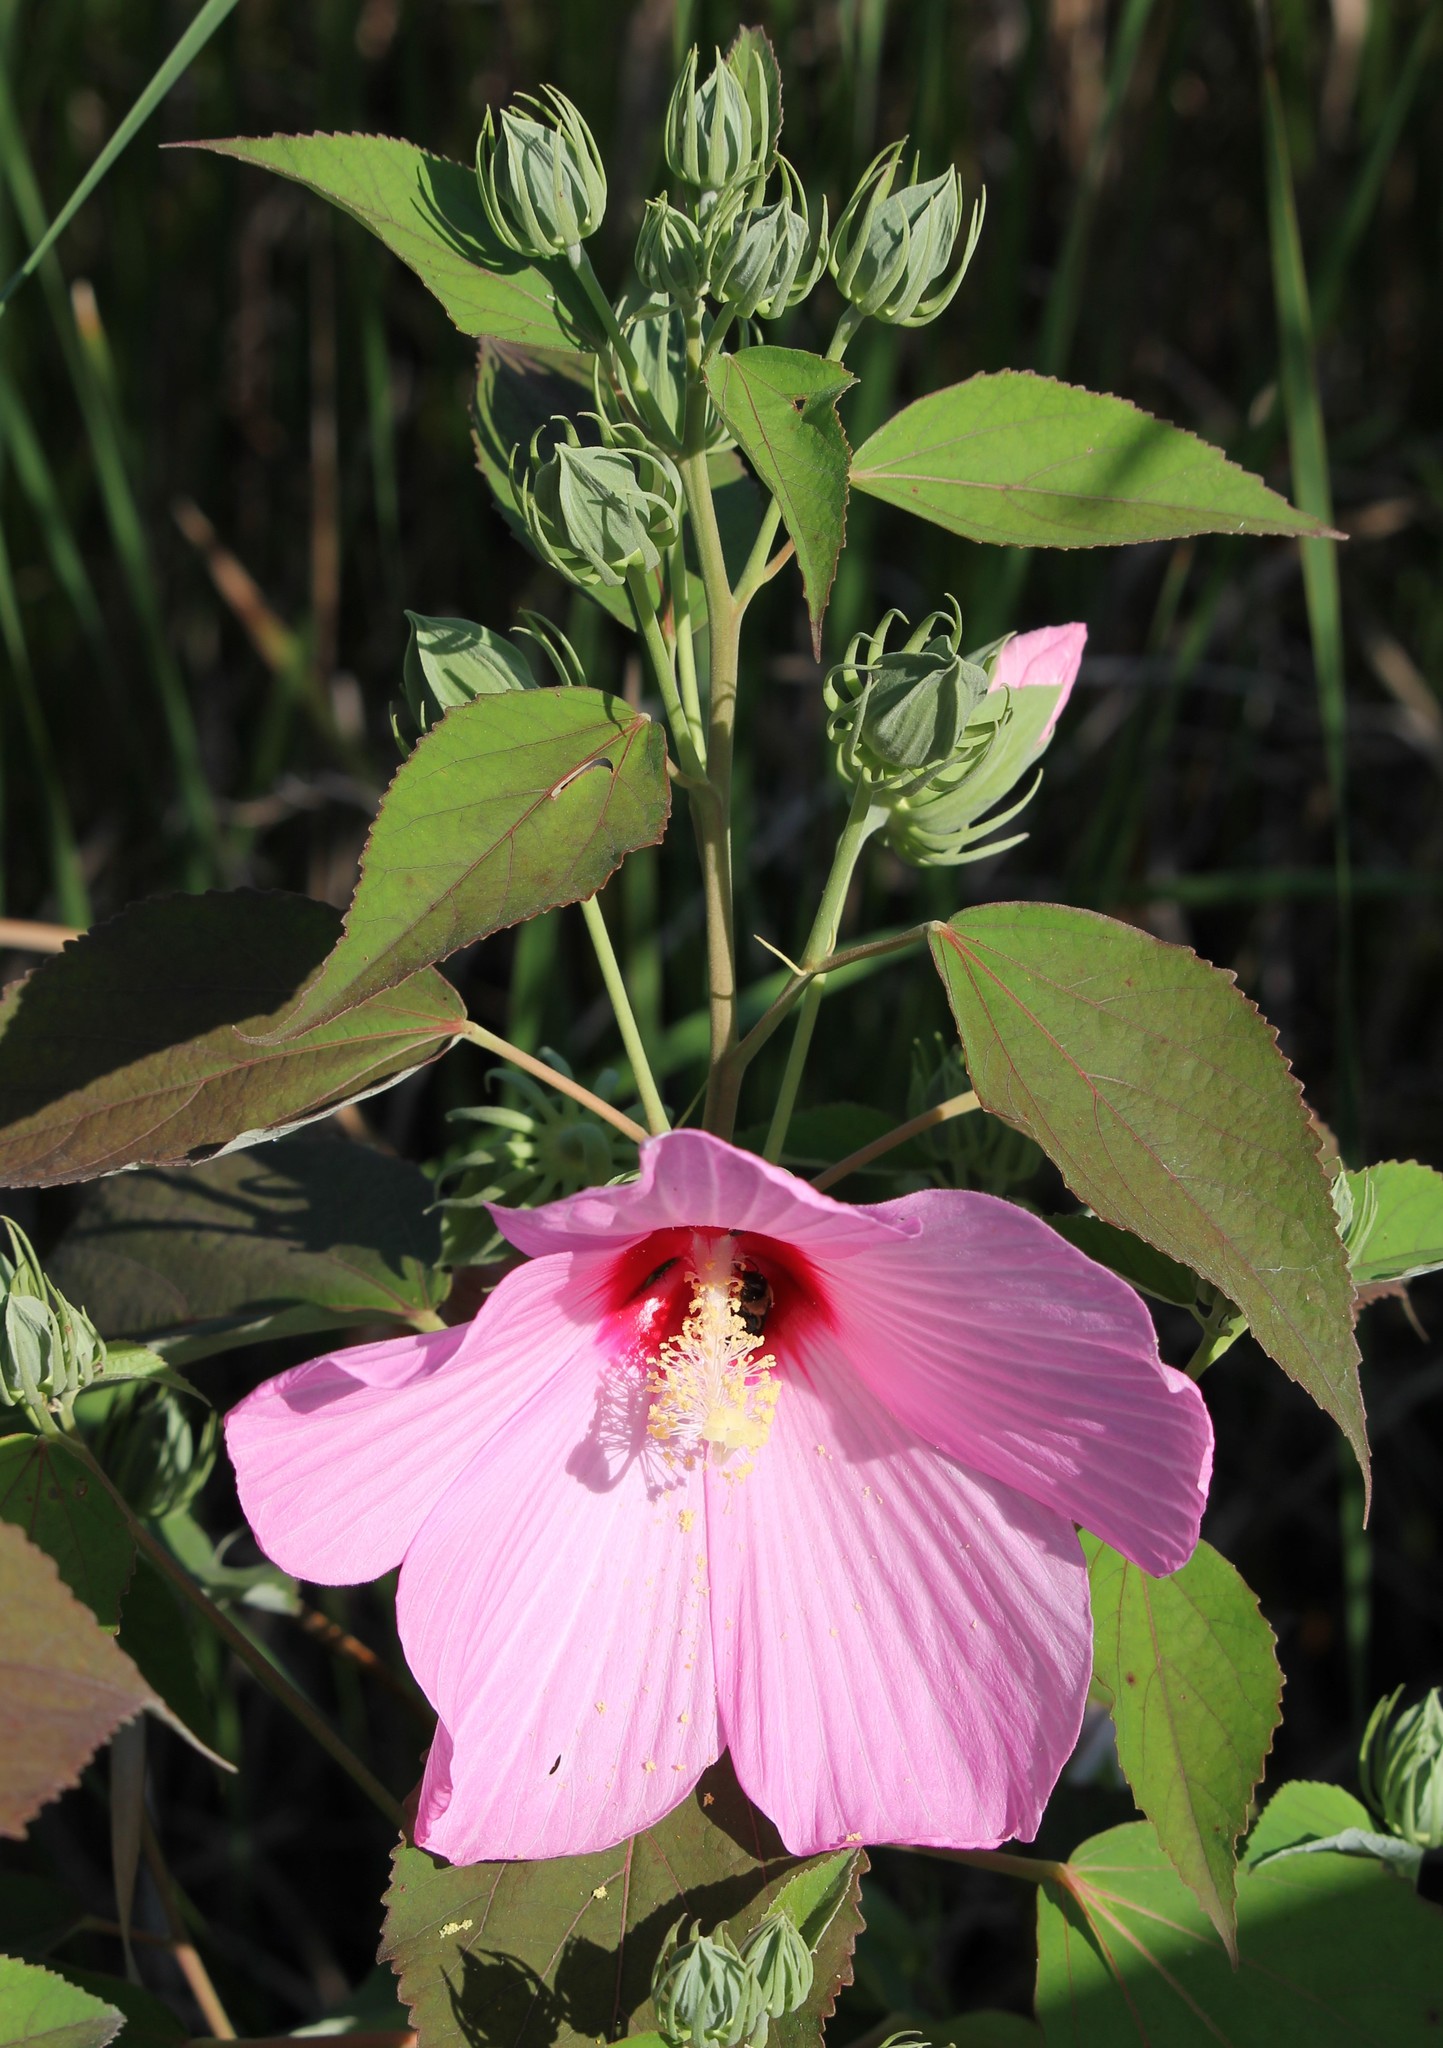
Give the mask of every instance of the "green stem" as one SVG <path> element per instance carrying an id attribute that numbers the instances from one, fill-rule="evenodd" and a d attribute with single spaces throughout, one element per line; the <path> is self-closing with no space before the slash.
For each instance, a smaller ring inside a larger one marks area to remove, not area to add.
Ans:
<path id="1" fill-rule="evenodd" d="M 137 1516 L 83 1441 L 73 1436 L 66 1439 L 68 1447 L 102 1485 L 120 1511 L 138 1549 L 205 1620 L 262 1685 L 305 1728 L 391 1823 L 404 1834 L 409 1826 L 403 1808 L 294 1685 L 206 1593 Z"/>
<path id="2" fill-rule="evenodd" d="M 676 662 L 681 700 L 690 728 L 703 746 L 704 724 L 700 698 L 691 615 L 689 578 L 686 567 L 684 546 L 680 537 L 668 554 L 668 576 L 676 652 Z"/>
<path id="3" fill-rule="evenodd" d="M 871 803 L 865 784 L 858 783 L 800 965 L 814 974 L 802 997 L 802 1006 L 763 1152 L 764 1159 L 775 1163 L 782 1151 L 809 1050 L 826 975 L 817 971 L 833 951 L 846 899 L 860 854 L 869 839 L 884 824 L 887 812 Z"/>
<path id="4" fill-rule="evenodd" d="M 627 570 L 627 585 L 638 627 L 650 660 L 654 676 L 662 696 L 669 726 L 684 772 L 693 779 L 704 780 L 707 772 L 699 733 L 694 730 L 680 696 L 671 653 L 662 634 L 647 574 L 637 566 Z"/>
<path id="5" fill-rule="evenodd" d="M 695 807 L 706 906 L 710 1025 L 710 1058 L 704 1122 L 706 1129 L 729 1138 L 735 1126 L 736 1098 L 729 1058 L 738 1041 L 731 827 L 731 788 L 739 662 L 740 613 L 728 577 L 704 449 L 700 446 L 699 409 L 705 398 L 693 365 L 693 387 L 689 406 L 688 453 L 680 466 L 707 599 L 710 654 L 710 694 L 705 767 L 711 798 Z M 694 337 L 689 343 L 689 357 L 696 351 Z"/>
<path id="6" fill-rule="evenodd" d="M 769 578 L 772 545 L 781 519 L 781 507 L 774 497 L 763 518 L 752 548 L 737 585 L 736 600 L 738 606 L 744 609 L 756 592 Z"/>
<path id="7" fill-rule="evenodd" d="M 673 434 L 621 328 L 614 309 L 598 279 L 584 246 L 578 243 L 566 251 L 567 259 L 579 281 L 625 374 L 630 391 L 640 410 L 645 413 L 653 430 L 659 433 L 663 445 L 674 445 Z"/>
<path id="8" fill-rule="evenodd" d="M 707 338 L 700 359 L 700 365 L 704 369 L 717 352 L 735 317 L 733 309 L 725 307 L 717 316 L 710 333 Z"/>
<path id="9" fill-rule="evenodd" d="M 803 969 L 797 973 L 743 1038 L 732 1056 L 732 1064 L 742 1073 L 785 1020 L 814 978 L 816 970 Z M 828 973 L 863 960 L 908 951 L 925 941 L 934 927 L 932 923 L 923 923 L 904 932 L 865 942 L 830 955 L 820 970 Z"/>
<path id="10" fill-rule="evenodd" d="M 647 1130 L 566 1075 L 472 1020 L 468 1020 L 460 1029 L 459 1035 L 496 1056 L 506 1060 L 539 1081 L 578 1102 L 638 1144 L 650 1135 Z"/>
<path id="11" fill-rule="evenodd" d="M 826 359 L 835 362 L 842 362 L 847 347 L 866 316 L 850 304 L 843 309 L 826 352 Z"/>
<path id="12" fill-rule="evenodd" d="M 970 1090 L 950 1098 L 910 1119 L 850 1154 L 814 1178 L 813 1187 L 823 1192 L 845 1177 L 868 1166 L 881 1156 L 942 1123 L 981 1108 L 977 1094 Z"/>
<path id="13" fill-rule="evenodd" d="M 1200 1378 L 1207 1368 L 1228 1350 L 1247 1329 L 1247 1320 L 1226 1297 L 1219 1295 L 1208 1314 L 1198 1343 L 1185 1368 L 1187 1374 L 1195 1380 Z"/>
<path id="14" fill-rule="evenodd" d="M 671 1127 L 654 1078 L 618 960 L 611 942 L 599 901 L 595 896 L 582 900 L 581 908 L 625 1048 L 650 1132 L 655 1135 L 668 1131 Z"/>
<path id="15" fill-rule="evenodd" d="M 1038 1885 L 1051 1882 L 1068 1886 L 1070 1877 L 1068 1866 L 1047 1858 L 1017 1856 L 1006 1852 L 950 1850 L 917 1845 L 910 1847 L 910 1852 L 1016 1878 Z M 892 1847 L 906 1847 L 910 1845 L 896 1844 Z"/>

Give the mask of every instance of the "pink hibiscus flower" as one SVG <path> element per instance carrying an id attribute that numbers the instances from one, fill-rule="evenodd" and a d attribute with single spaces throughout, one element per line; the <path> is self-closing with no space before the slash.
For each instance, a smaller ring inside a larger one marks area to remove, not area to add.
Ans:
<path id="1" fill-rule="evenodd" d="M 682 1131 L 646 1143 L 637 1182 L 495 1217 L 529 1262 L 505 1277 L 469 1326 L 357 1347 L 299 1367 L 256 1389 L 227 1418 L 242 1504 L 265 1552 L 288 1571 L 322 1584 L 363 1582 L 399 1565 L 398 1623 L 407 1658 L 441 1720 L 421 1788 L 415 1840 L 453 1862 L 575 1854 L 608 1846 L 668 1813 L 725 1748 L 746 1791 L 799 1855 L 859 1840 L 974 1847 L 1032 1836 L 1079 1727 L 1092 1656 L 1087 1576 L 1073 1523 L 1080 1523 L 1154 1574 L 1176 1570 L 1194 1550 L 1211 1464 L 1211 1424 L 1194 1383 L 1160 1362 L 1150 1316 L 1134 1291 L 1018 1207 L 980 1194 L 933 1190 L 872 1206 L 845 1205 L 714 1137 Z"/>

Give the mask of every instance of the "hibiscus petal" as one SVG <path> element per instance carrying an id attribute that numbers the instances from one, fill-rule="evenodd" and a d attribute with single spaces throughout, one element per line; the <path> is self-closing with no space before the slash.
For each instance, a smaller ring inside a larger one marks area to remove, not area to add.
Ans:
<path id="1" fill-rule="evenodd" d="M 865 1247 L 885 1245 L 914 1227 L 820 1195 L 804 1181 L 705 1132 L 688 1130 L 669 1133 L 642 1144 L 640 1178 L 628 1186 L 587 1190 L 531 1211 L 488 1205 L 497 1225 L 512 1243 L 528 1255 L 624 1246 L 655 1231 L 676 1227 L 746 1231 L 787 1241 L 806 1250 L 823 1246 L 836 1258 Z"/>
<path id="2" fill-rule="evenodd" d="M 871 1213 L 914 1224 L 916 1232 L 878 1255 L 849 1260 L 830 1297 L 839 1338 L 853 1366 L 878 1396 L 918 1434 L 970 1467 L 1018 1488 L 1088 1529 L 1154 1575 L 1176 1571 L 1194 1551 L 1211 1471 L 1213 1437 L 1208 1411 L 1194 1382 L 1160 1362 L 1152 1319 L 1135 1291 L 1019 1207 L 981 1194 L 933 1190 L 881 1205 Z"/>
<path id="3" fill-rule="evenodd" d="M 860 1839 L 974 1848 L 1035 1834 L 1050 1791 L 1076 1740 L 1092 1661 L 1086 1569 L 1071 1524 L 1007 1487 L 966 1473 L 916 1438 L 862 1385 L 827 1334 L 814 1331 L 804 1350 L 784 1361 L 772 1435 L 747 1476 L 729 1482 L 724 1469 L 706 1474 L 714 1641 L 722 1731 L 744 1790 L 775 1821 L 789 1850 L 802 1856 Z"/>
<path id="4" fill-rule="evenodd" d="M 998 655 L 989 689 L 1041 686 L 1060 690 L 1059 697 L 1041 737 L 1043 745 L 1049 739 L 1068 700 L 1077 675 L 1087 636 L 1087 627 L 1079 621 L 1018 635 L 1008 641 Z"/>
<path id="5" fill-rule="evenodd" d="M 565 1258 L 538 1262 L 505 1277 L 471 1324 L 353 1347 L 301 1365 L 263 1384 L 231 1410 L 224 1425 L 243 1510 L 264 1552 L 284 1569 L 317 1584 L 361 1583 L 394 1568 L 435 1503 L 484 1442 L 585 1341 L 590 1324 L 576 1321 L 579 1304 L 589 1301 L 596 1261 Z"/>
<path id="6" fill-rule="evenodd" d="M 429 1517 L 406 1556 L 398 1590 L 398 1622 L 407 1659 L 448 1730 L 427 1768 L 415 1825 L 417 1843 L 455 1862 L 573 1855 L 600 1849 L 654 1823 L 680 1802 L 719 1752 L 704 1553 L 704 1508 L 700 1470 L 674 1483 L 645 1436 L 650 1395 L 643 1375 L 623 1372 L 595 1351 L 576 1361 L 479 1454 Z"/>

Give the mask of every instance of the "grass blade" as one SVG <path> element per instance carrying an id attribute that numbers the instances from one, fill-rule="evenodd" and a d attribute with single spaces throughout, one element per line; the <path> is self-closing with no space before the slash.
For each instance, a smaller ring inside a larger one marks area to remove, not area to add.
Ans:
<path id="1" fill-rule="evenodd" d="M 159 103 L 237 4 L 237 0 L 206 0 L 197 15 L 155 73 L 53 221 L 39 233 L 30 254 L 0 291 L 0 317 L 19 288 L 37 269 L 58 238 Z"/>

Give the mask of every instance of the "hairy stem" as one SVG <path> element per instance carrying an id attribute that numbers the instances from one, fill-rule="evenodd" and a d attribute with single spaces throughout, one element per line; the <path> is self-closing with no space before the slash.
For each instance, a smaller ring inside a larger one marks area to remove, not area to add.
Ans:
<path id="1" fill-rule="evenodd" d="M 598 898 L 593 896 L 582 901 L 581 908 L 623 1042 L 650 1133 L 656 1135 L 669 1131 L 670 1123 L 658 1090 L 617 957 L 613 948 Z"/>
<path id="2" fill-rule="evenodd" d="M 402 1807 L 288 1678 L 206 1593 L 137 1516 L 83 1441 L 73 1436 L 66 1439 L 68 1448 L 103 1486 L 121 1512 L 133 1541 L 142 1553 L 193 1608 L 197 1610 L 257 1680 L 303 1726 L 391 1823 L 404 1833 L 408 1825 Z"/>
<path id="3" fill-rule="evenodd" d="M 977 1094 L 970 1090 L 950 1098 L 910 1119 L 850 1154 L 814 1178 L 813 1185 L 820 1191 L 826 1190 L 848 1175 L 865 1167 L 891 1150 L 953 1118 L 972 1112 L 981 1106 Z"/>
<path id="4" fill-rule="evenodd" d="M 781 519 L 781 509 L 777 500 L 773 498 L 763 518 L 748 558 L 737 584 L 736 599 L 738 606 L 744 608 L 773 572 L 771 568 L 771 550 Z"/>
<path id="5" fill-rule="evenodd" d="M 468 1020 L 460 1029 L 460 1035 L 487 1051 L 509 1062 L 536 1079 L 578 1102 L 638 1144 L 650 1135 L 645 1128 L 563 1073 L 529 1054 L 472 1020 Z"/>
<path id="6" fill-rule="evenodd" d="M 690 728 L 697 740 L 699 748 L 704 751 L 704 724 L 701 706 L 690 606 L 690 590 L 683 543 L 679 538 L 668 554 L 668 581 L 671 598 L 677 672 L 681 702 Z"/>

